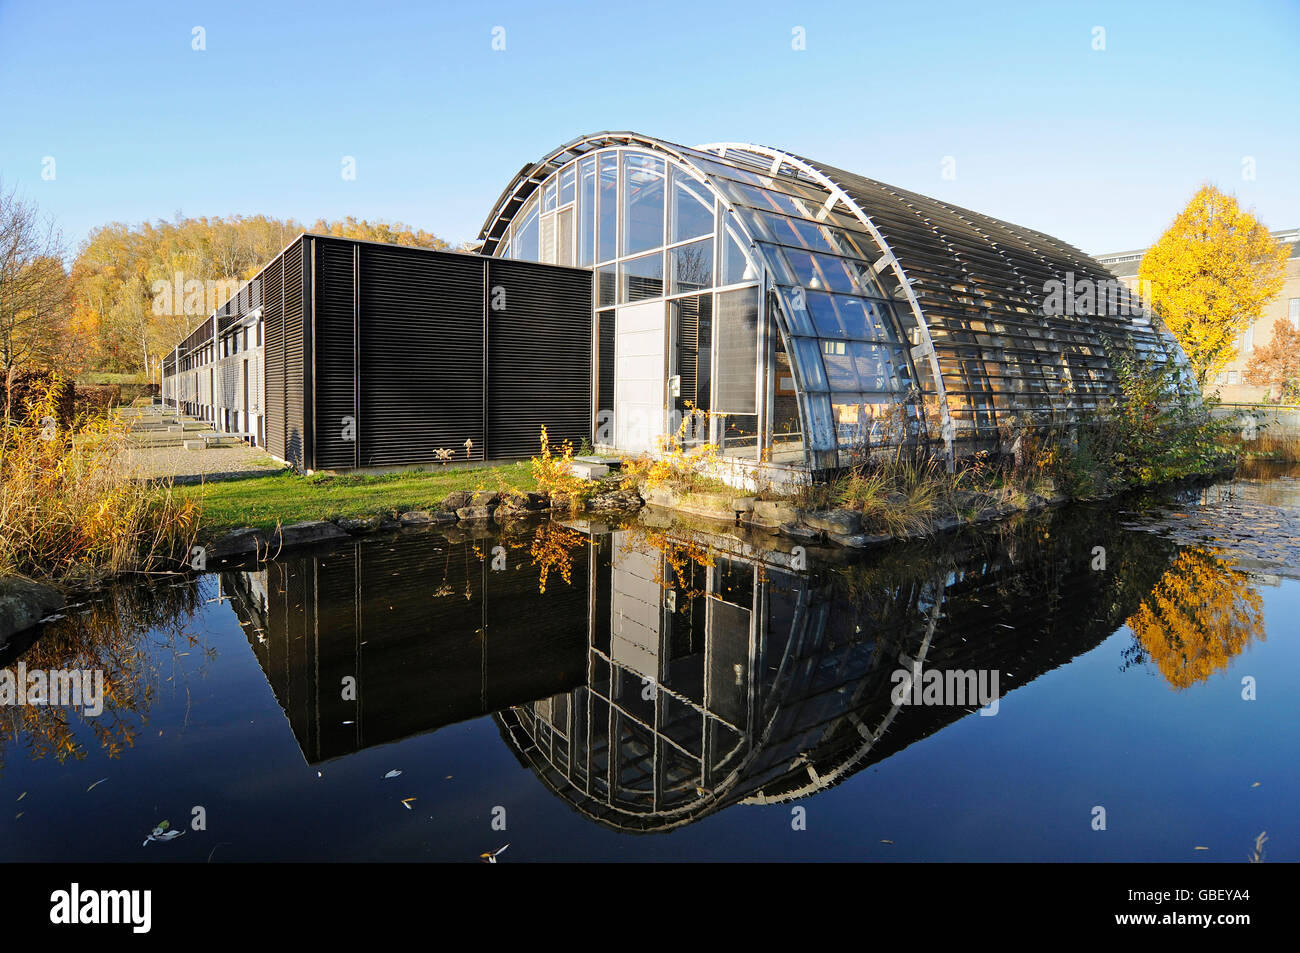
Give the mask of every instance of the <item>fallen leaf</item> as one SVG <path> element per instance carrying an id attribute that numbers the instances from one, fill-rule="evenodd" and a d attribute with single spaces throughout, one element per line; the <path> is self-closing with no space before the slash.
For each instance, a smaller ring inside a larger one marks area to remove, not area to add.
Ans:
<path id="1" fill-rule="evenodd" d="M 1254 782 L 1251 786 L 1252 788 L 1260 786 L 1260 782 Z"/>
<path id="2" fill-rule="evenodd" d="M 1193 850 L 1200 851 L 1208 851 L 1210 848 L 1203 846 L 1196 846 Z"/>
<path id="3" fill-rule="evenodd" d="M 410 797 L 402 800 L 401 802 L 406 808 L 408 810 L 412 810 L 411 803 L 418 799 L 415 797 Z"/>
<path id="4" fill-rule="evenodd" d="M 895 843 L 891 840 L 887 839 L 883 839 L 879 842 L 886 844 L 892 845 Z"/>
<path id="5" fill-rule="evenodd" d="M 387 779 L 395 778 L 401 775 L 402 771 L 397 769 L 393 769 L 388 772 L 384 775 L 384 778 Z"/>
<path id="6" fill-rule="evenodd" d="M 87 789 L 87 793 L 95 787 L 107 780 L 107 778 L 102 778 L 91 784 Z"/>
<path id="7" fill-rule="evenodd" d="M 20 801 L 26 797 L 27 793 L 25 791 L 15 800 Z"/>

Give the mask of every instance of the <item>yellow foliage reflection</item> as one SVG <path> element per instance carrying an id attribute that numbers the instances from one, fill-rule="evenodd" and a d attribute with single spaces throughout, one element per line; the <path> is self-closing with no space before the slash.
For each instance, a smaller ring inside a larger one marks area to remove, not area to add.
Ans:
<path id="1" fill-rule="evenodd" d="M 539 592 L 545 594 L 550 571 L 557 571 L 566 585 L 571 585 L 573 554 L 587 543 L 587 537 L 580 533 L 548 521 L 539 528 L 531 543 L 530 552 L 533 563 L 539 570 Z"/>
<path id="2" fill-rule="evenodd" d="M 1180 690 L 1206 680 L 1212 673 L 1224 669 L 1232 659 L 1265 633 L 1261 597 L 1250 583 L 1247 575 L 1212 549 L 1189 549 L 1181 552 L 1127 623 L 1147 655 L 1173 688 Z"/>
<path id="3" fill-rule="evenodd" d="M 97 744 L 111 760 L 132 746 L 164 684 L 187 695 L 194 659 L 201 665 L 215 656 L 189 628 L 189 621 L 199 605 L 198 587 L 191 579 L 177 585 L 153 587 L 124 587 L 93 603 L 77 616 L 47 624 L 39 639 L 16 658 L 1 666 L 16 676 L 19 659 L 28 672 L 65 670 L 92 671 L 102 673 L 103 711 L 97 716 L 87 716 L 82 709 L 58 705 L 36 704 L 0 706 L 0 775 L 10 750 L 24 748 L 29 759 L 53 758 L 59 762 L 86 759 L 92 744 Z"/>

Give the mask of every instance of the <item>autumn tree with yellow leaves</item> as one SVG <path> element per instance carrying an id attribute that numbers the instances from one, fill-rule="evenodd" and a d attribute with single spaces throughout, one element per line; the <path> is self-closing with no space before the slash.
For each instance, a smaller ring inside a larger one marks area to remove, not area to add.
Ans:
<path id="1" fill-rule="evenodd" d="M 1231 660 L 1255 642 L 1265 638 L 1262 599 L 1246 573 L 1236 568 L 1234 563 L 1215 550 L 1193 548 L 1182 551 L 1127 622 L 1142 649 L 1171 687 L 1179 691 L 1201 682 L 1227 667 Z"/>
<path id="2" fill-rule="evenodd" d="M 1236 357 L 1236 341 L 1241 333 L 1258 318 L 1264 305 L 1280 290 L 1288 248 L 1278 243 L 1251 213 L 1241 208 L 1235 198 L 1208 184 L 1201 187 L 1155 245 L 1143 257 L 1139 271 L 1141 286 L 1148 289 L 1152 305 L 1185 351 L 1201 386 Z"/>

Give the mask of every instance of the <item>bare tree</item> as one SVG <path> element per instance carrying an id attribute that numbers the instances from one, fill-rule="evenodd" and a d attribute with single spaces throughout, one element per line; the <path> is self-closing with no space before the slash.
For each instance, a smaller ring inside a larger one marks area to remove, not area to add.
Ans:
<path id="1" fill-rule="evenodd" d="M 7 380 L 13 371 L 25 365 L 49 364 L 58 361 L 67 316 L 68 281 L 63 262 L 64 248 L 60 233 L 52 222 L 41 220 L 34 204 L 21 200 L 13 190 L 6 192 L 0 182 L 0 372 Z"/>

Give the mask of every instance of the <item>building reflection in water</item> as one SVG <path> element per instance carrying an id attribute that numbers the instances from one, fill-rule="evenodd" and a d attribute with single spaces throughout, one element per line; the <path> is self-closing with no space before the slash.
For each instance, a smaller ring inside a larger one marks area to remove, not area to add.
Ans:
<path id="1" fill-rule="evenodd" d="M 555 526 L 476 540 L 457 530 L 354 542 L 327 553 L 288 559 L 223 577 L 254 651 L 308 761 L 312 763 L 492 713 L 508 746 L 554 793 L 597 822 L 622 831 L 668 831 L 736 803 L 768 803 L 813 795 L 968 714 L 978 705 L 896 705 L 890 696 L 897 670 L 997 671 L 1001 696 L 1094 647 L 1123 625 L 1170 568 L 1179 550 L 1154 534 L 1124 532 L 1110 515 L 1075 507 L 997 534 L 972 534 L 929 545 L 899 546 L 854 563 L 817 562 L 796 571 L 789 553 L 755 550 L 743 538 L 675 536 L 642 528 L 565 530 Z M 1106 569 L 1094 569 L 1096 546 L 1106 548 Z"/>

